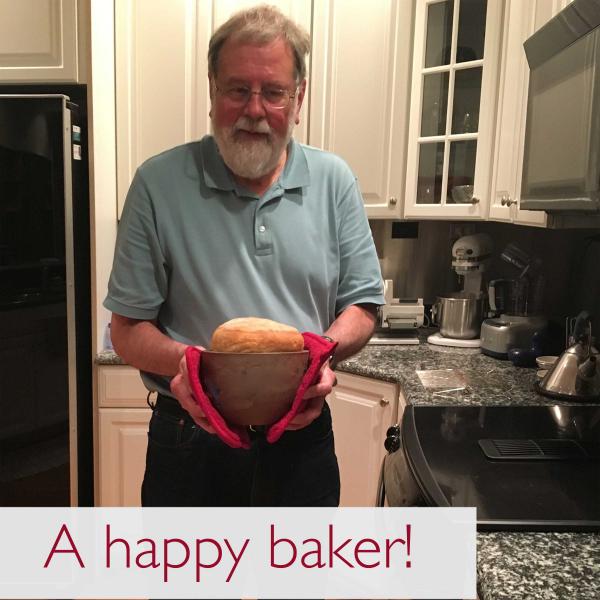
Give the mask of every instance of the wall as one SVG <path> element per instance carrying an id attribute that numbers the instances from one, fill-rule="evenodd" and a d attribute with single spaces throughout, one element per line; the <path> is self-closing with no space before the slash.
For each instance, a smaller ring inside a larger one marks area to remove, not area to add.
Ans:
<path id="1" fill-rule="evenodd" d="M 414 239 L 391 239 L 391 222 L 372 223 L 384 278 L 394 279 L 394 297 L 423 297 L 426 304 L 432 303 L 437 295 L 460 289 L 460 283 L 451 266 L 451 248 L 454 241 L 462 235 L 481 232 L 489 233 L 494 243 L 494 255 L 487 273 L 487 279 L 507 277 L 512 279 L 517 273 L 513 267 L 499 258 L 501 252 L 509 242 L 517 243 L 528 254 L 540 257 L 543 261 L 542 269 L 545 279 L 544 314 L 562 324 L 566 315 L 576 315 L 580 310 L 587 309 L 595 315 L 595 331 L 600 339 L 600 230 L 551 230 L 492 222 L 478 223 L 459 223 L 439 221 L 420 222 L 418 237 Z"/>

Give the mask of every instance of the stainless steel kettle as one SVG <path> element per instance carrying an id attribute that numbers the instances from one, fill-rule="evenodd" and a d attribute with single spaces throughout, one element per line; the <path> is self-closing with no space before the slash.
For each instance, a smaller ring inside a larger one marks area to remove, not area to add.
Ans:
<path id="1" fill-rule="evenodd" d="M 586 310 L 578 315 L 571 340 L 572 345 L 566 349 L 537 386 L 539 393 L 554 398 L 577 400 L 600 400 L 600 354 L 596 348 L 592 346 L 591 323 L 591 316 Z"/>

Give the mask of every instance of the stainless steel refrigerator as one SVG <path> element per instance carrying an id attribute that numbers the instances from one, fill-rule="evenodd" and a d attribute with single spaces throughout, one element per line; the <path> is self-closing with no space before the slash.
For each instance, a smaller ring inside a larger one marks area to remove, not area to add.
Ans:
<path id="1" fill-rule="evenodd" d="M 46 506 L 93 505 L 91 300 L 90 285 L 90 222 L 86 122 L 87 89 L 82 85 L 40 86 L 0 85 L 0 506 Z"/>

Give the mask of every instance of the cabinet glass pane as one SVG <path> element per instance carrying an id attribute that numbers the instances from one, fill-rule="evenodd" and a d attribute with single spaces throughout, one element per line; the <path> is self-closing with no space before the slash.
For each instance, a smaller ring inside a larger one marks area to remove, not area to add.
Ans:
<path id="1" fill-rule="evenodd" d="M 431 67 L 449 64 L 452 36 L 452 28 L 454 0 L 447 0 L 437 3 L 433 3 L 428 6 L 427 19 L 426 45 L 425 60 L 425 67 Z"/>
<path id="2" fill-rule="evenodd" d="M 460 0 L 456 62 L 464 62 L 483 58 L 485 38 L 485 31 L 487 4 L 487 0 Z"/>
<path id="3" fill-rule="evenodd" d="M 449 74 L 448 72 L 428 74 L 424 76 L 421 130 L 421 136 L 444 135 L 446 126 L 447 103 Z"/>
<path id="4" fill-rule="evenodd" d="M 479 112 L 481 89 L 482 67 L 456 70 L 455 75 L 454 95 L 452 121 L 452 134 L 478 132 L 478 127 Z"/>
<path id="5" fill-rule="evenodd" d="M 419 161 L 417 191 L 417 204 L 441 204 L 441 190 L 444 152 L 444 142 L 437 143 L 424 143 L 419 145 Z"/>
<path id="6" fill-rule="evenodd" d="M 470 203 L 473 195 L 473 188 L 475 169 L 477 145 L 477 140 L 467 140 L 465 141 L 458 141 L 450 143 L 450 150 L 448 176 L 447 196 L 446 203 L 450 204 L 465 203 Z"/>

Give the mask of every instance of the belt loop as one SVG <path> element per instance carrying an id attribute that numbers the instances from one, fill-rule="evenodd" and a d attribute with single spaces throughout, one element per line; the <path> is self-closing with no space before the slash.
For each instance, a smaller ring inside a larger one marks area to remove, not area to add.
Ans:
<path id="1" fill-rule="evenodd" d="M 152 402 L 150 399 L 150 396 L 155 393 L 156 393 L 158 397 L 158 393 L 155 391 L 149 391 L 147 395 L 146 401 L 148 406 L 154 411 L 156 404 L 156 402 Z"/>

